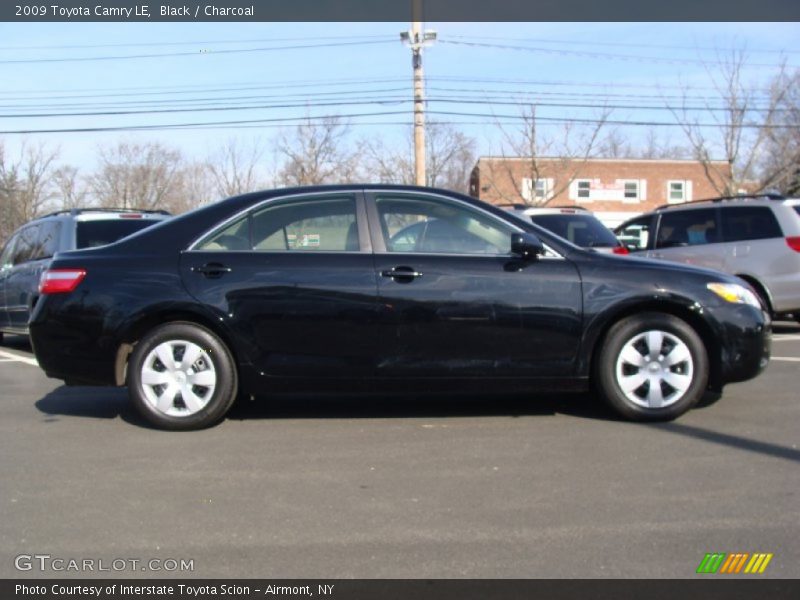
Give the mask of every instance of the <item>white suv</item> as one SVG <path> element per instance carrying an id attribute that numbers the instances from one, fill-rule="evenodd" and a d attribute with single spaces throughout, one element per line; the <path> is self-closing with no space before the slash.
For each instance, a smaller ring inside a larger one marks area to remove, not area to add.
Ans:
<path id="1" fill-rule="evenodd" d="M 651 258 L 661 259 L 708 267 L 736 275 L 749 282 L 761 298 L 763 304 L 774 316 L 792 314 L 800 320 L 800 200 L 773 195 L 748 197 L 726 197 L 661 207 L 652 212 L 627 221 L 615 229 L 615 233 L 631 252 Z"/>

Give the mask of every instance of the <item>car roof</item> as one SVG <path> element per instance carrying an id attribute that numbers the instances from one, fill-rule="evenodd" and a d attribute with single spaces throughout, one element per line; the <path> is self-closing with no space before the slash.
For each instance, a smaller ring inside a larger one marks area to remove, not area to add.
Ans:
<path id="1" fill-rule="evenodd" d="M 36 218 L 34 221 L 55 218 L 72 217 L 79 221 L 100 220 L 127 219 L 151 219 L 160 220 L 173 216 L 165 210 L 151 210 L 131 208 L 74 208 L 56 211 Z"/>
<path id="2" fill-rule="evenodd" d="M 798 202 L 798 198 L 789 198 L 779 194 L 766 193 L 766 194 L 726 196 L 696 200 L 682 203 L 661 205 L 654 210 L 658 212 L 679 209 L 683 210 L 687 209 L 706 208 L 717 204 L 728 205 L 773 205 L 785 203 L 793 205 Z"/>
<path id="3" fill-rule="evenodd" d="M 534 207 L 523 205 L 513 205 L 514 208 L 508 209 L 514 212 L 532 216 L 533 215 L 567 214 L 574 214 L 589 215 L 593 216 L 589 210 L 581 206 L 563 206 L 541 207 Z M 499 205 L 505 208 L 506 205 Z"/>

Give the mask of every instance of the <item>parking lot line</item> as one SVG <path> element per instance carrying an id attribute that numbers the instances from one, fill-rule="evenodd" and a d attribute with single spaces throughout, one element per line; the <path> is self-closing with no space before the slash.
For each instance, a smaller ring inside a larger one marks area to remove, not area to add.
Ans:
<path id="1" fill-rule="evenodd" d="M 800 362 L 800 357 L 771 357 L 770 360 L 773 361 L 777 361 L 796 362 Z"/>
<path id="2" fill-rule="evenodd" d="M 796 341 L 800 340 L 800 335 L 793 335 L 789 334 L 791 335 L 773 335 L 772 340 L 775 341 Z"/>
<path id="3" fill-rule="evenodd" d="M 7 361 L 11 361 L 20 362 L 34 366 L 39 366 L 37 361 L 35 359 L 27 357 L 14 354 L 4 351 L 0 350 L 0 359 L 6 359 Z"/>

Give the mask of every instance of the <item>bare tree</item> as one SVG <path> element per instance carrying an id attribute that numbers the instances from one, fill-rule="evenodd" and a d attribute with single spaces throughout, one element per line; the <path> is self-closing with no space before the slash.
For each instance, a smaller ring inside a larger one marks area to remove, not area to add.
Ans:
<path id="1" fill-rule="evenodd" d="M 77 168 L 72 166 L 63 166 L 56 169 L 52 174 L 52 182 L 57 198 L 58 208 L 65 209 L 70 209 L 83 207 L 87 206 L 87 202 L 88 190 L 84 181 L 80 176 Z"/>
<path id="2" fill-rule="evenodd" d="M 545 205 L 553 198 L 564 192 L 579 173 L 586 162 L 594 153 L 610 112 L 605 109 L 590 125 L 579 126 L 567 121 L 559 133 L 546 135 L 538 127 L 535 104 L 521 109 L 521 125 L 516 131 L 510 131 L 498 124 L 502 133 L 501 150 L 501 160 L 488 162 L 488 178 L 483 179 L 499 197 L 507 202 L 519 202 L 521 198 L 525 203 L 533 205 Z M 541 194 L 536 193 L 537 182 L 552 180 L 552 187 Z M 548 173 L 566 173 L 565 177 L 548 177 Z"/>
<path id="3" fill-rule="evenodd" d="M 246 143 L 231 137 L 207 162 L 216 192 L 223 198 L 257 190 L 261 185 L 258 175 L 257 169 L 265 150 L 258 141 Z"/>
<path id="4" fill-rule="evenodd" d="M 58 152 L 47 148 L 44 144 L 34 145 L 23 142 L 17 160 L 10 160 L 7 156 L 4 148 L 0 143 L 0 204 L 1 208 L 0 223 L 0 236 L 4 239 L 19 226 L 44 212 L 53 197 L 53 191 L 50 178 Z"/>
<path id="5" fill-rule="evenodd" d="M 457 130 L 451 125 L 434 123 L 430 123 L 426 131 L 427 185 L 448 189 L 468 194 L 469 186 L 469 176 L 476 159 L 476 143 L 474 139 Z"/>
<path id="6" fill-rule="evenodd" d="M 775 128 L 780 126 L 780 115 L 790 89 L 791 78 L 786 77 L 783 67 L 773 82 L 772 93 L 765 97 L 756 85 L 745 80 L 743 73 L 747 63 L 745 52 L 738 48 L 726 56 L 719 56 L 717 63 L 705 65 L 708 76 L 720 99 L 714 101 L 704 100 L 701 112 L 697 110 L 698 100 L 691 98 L 685 88 L 680 107 L 670 106 L 671 111 L 684 131 L 694 157 L 702 163 L 707 179 L 720 195 L 734 195 L 742 188 L 749 189 L 755 182 L 757 192 L 765 188 L 771 176 L 759 178 L 759 169 L 765 149 Z M 778 161 L 784 164 L 772 165 L 775 172 L 786 172 L 786 161 Z M 710 120 L 714 127 L 706 126 Z M 721 101 L 721 106 L 713 103 Z M 792 157 L 785 158 L 792 162 Z"/>
<path id="7" fill-rule="evenodd" d="M 467 193 L 469 186 L 469 173 L 476 160 L 475 140 L 448 124 L 429 122 L 426 126 L 426 185 Z M 415 180 L 415 173 L 413 151 L 413 129 L 409 128 L 406 138 L 406 143 L 400 146 L 389 143 L 380 138 L 363 141 L 364 158 L 369 178 L 386 183 L 413 184 Z"/>
<path id="8" fill-rule="evenodd" d="M 278 176 L 279 182 L 284 185 L 312 185 L 330 183 L 347 183 L 358 179 L 358 153 L 347 148 L 348 127 L 338 116 L 327 116 L 316 120 L 309 116 L 292 130 L 281 134 L 277 143 L 277 153 L 284 158 Z"/>
<path id="9" fill-rule="evenodd" d="M 91 178 L 91 188 L 100 206 L 110 207 L 150 209 L 174 209 L 186 201 L 182 196 L 182 176 L 183 160 L 179 151 L 165 147 L 159 143 L 142 143 L 120 142 L 116 146 L 101 148 L 99 154 L 100 168 Z"/>
<path id="10" fill-rule="evenodd" d="M 667 141 L 663 141 L 659 136 L 655 128 L 649 128 L 646 133 L 643 146 L 633 151 L 636 158 L 651 159 L 687 159 L 691 157 L 691 153 L 688 148 L 679 145 L 671 144 Z"/>
<path id="11" fill-rule="evenodd" d="M 204 162 L 193 162 L 184 166 L 180 171 L 178 180 L 176 185 L 181 189 L 172 204 L 171 211 L 177 214 L 205 205 L 217 199 L 219 195 L 215 190 L 216 183 L 211 172 L 210 166 Z"/>
<path id="12" fill-rule="evenodd" d="M 776 118 L 776 126 L 769 130 L 764 156 L 759 166 L 762 188 L 767 189 L 776 189 L 788 195 L 795 196 L 800 195 L 800 70 L 790 74 L 781 74 L 773 81 L 771 93 L 773 98 L 778 98 L 779 111 Z"/>
<path id="13" fill-rule="evenodd" d="M 613 129 L 606 134 L 600 141 L 595 156 L 605 158 L 630 158 L 634 156 L 634 151 L 630 142 L 619 129 Z"/>

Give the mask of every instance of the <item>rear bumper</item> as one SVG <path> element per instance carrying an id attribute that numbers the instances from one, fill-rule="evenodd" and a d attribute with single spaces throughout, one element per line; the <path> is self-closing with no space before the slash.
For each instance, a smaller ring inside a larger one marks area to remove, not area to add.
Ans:
<path id="1" fill-rule="evenodd" d="M 115 365 L 118 343 L 104 332 L 102 319 L 88 318 L 62 320 L 55 312 L 49 310 L 44 302 L 45 306 L 37 308 L 29 325 L 30 339 L 37 361 L 48 377 L 63 380 L 72 384 L 116 386 Z"/>

